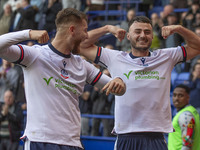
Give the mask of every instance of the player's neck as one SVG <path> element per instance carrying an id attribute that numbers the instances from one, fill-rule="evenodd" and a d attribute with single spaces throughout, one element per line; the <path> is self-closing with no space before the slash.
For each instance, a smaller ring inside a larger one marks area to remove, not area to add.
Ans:
<path id="1" fill-rule="evenodd" d="M 140 57 L 144 57 L 149 56 L 149 50 L 144 51 L 140 51 L 138 50 L 132 49 L 132 51 L 131 51 L 133 56 Z"/>
<path id="2" fill-rule="evenodd" d="M 57 50 L 66 55 L 69 55 L 71 52 L 71 45 L 70 44 L 66 44 L 68 43 L 62 40 L 56 39 L 55 38 L 52 42 L 52 44 Z"/>

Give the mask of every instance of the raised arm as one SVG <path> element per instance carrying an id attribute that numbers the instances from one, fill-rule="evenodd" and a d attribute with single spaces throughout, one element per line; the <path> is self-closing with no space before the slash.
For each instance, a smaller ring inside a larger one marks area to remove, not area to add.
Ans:
<path id="1" fill-rule="evenodd" d="M 13 45 L 23 41 L 30 40 L 36 40 L 40 43 L 46 43 L 49 39 L 48 33 L 44 30 L 36 31 L 38 30 L 22 30 L 24 31 L 13 32 L 5 34 L 0 36 L 0 52 L 4 51 L 7 48 Z"/>
<path id="2" fill-rule="evenodd" d="M 105 25 L 105 26 L 92 30 L 88 32 L 88 39 L 87 39 L 81 43 L 80 48 L 80 54 L 93 61 L 94 61 L 96 56 L 97 50 L 97 46 L 95 44 L 101 36 L 102 36 L 107 33 L 112 33 L 118 40 L 122 41 L 124 39 L 126 31 L 125 30 L 120 28 L 116 26 L 109 25 Z"/>
<path id="3" fill-rule="evenodd" d="M 38 40 L 39 43 L 44 43 L 48 41 L 49 37 L 47 32 L 43 30 L 44 31 L 30 30 L 22 30 L 24 31 L 12 32 L 8 33 L 0 36 L 0 58 L 2 58 L 10 62 L 14 62 L 18 60 L 21 56 L 21 48 L 14 44 L 17 44 L 23 41 L 30 40 Z"/>
<path id="4" fill-rule="evenodd" d="M 166 38 L 170 35 L 174 33 L 178 33 L 179 34 L 183 37 L 186 42 L 185 49 L 186 47 L 187 56 L 187 60 L 191 59 L 196 56 L 200 54 L 200 37 L 198 36 L 193 32 L 188 29 L 187 29 L 180 25 L 172 25 L 170 26 L 164 26 L 162 29 L 162 35 L 165 39 Z"/>

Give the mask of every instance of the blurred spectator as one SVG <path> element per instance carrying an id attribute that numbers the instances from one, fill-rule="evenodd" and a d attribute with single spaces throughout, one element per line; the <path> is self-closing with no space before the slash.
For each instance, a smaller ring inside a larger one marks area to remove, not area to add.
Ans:
<path id="1" fill-rule="evenodd" d="M 172 47 L 176 47 L 181 45 L 184 41 L 182 37 L 179 34 L 175 33 L 171 35 L 166 39 L 165 40 L 164 39 L 165 43 L 164 47 L 168 48 Z M 177 15 L 176 13 L 170 13 L 167 17 L 167 25 L 176 25 L 178 24 L 178 20 Z M 177 64 L 175 67 L 175 71 L 178 73 L 183 72 L 184 69 L 183 64 Z"/>
<path id="2" fill-rule="evenodd" d="M 121 50 L 122 51 L 127 51 L 131 49 L 131 45 L 129 40 L 127 38 L 127 32 L 125 36 L 125 37 L 121 42 L 118 40 L 116 40 L 116 45 L 117 49 Z M 130 20 L 136 16 L 135 10 L 134 9 L 130 9 L 130 11 L 129 9 L 127 13 L 127 17 L 126 21 L 122 21 L 120 25 L 120 27 L 128 32 L 128 24 Z"/>
<path id="3" fill-rule="evenodd" d="M 170 2 L 174 7 L 175 8 L 188 8 L 188 0 L 170 0 Z"/>
<path id="4" fill-rule="evenodd" d="M 82 115 L 83 114 L 91 114 L 92 112 L 92 102 L 90 96 L 91 98 L 91 94 L 93 87 L 91 85 L 87 84 L 88 85 L 85 85 L 83 94 L 79 97 L 79 107 Z M 90 118 L 85 117 L 81 117 L 81 135 L 89 135 L 90 133 L 90 128 L 89 124 Z"/>
<path id="5" fill-rule="evenodd" d="M 199 115 L 196 110 L 193 106 L 189 105 L 190 93 L 190 88 L 184 85 L 179 85 L 177 86 L 176 86 L 173 92 L 173 103 L 176 108 L 178 112 L 174 118 L 173 119 L 173 125 L 175 132 L 169 133 L 168 144 L 168 149 L 171 150 L 196 150 L 200 149 L 199 138 L 200 140 L 200 124 Z"/>
<path id="6" fill-rule="evenodd" d="M 36 12 L 37 14 L 37 9 L 34 7 L 30 5 L 30 0 L 21 0 L 21 3 L 18 3 L 16 7 L 17 7 L 17 9 L 14 13 L 13 18 L 12 16 L 11 27 L 11 31 L 15 31 L 27 29 L 36 29 L 35 16 Z"/>
<path id="7" fill-rule="evenodd" d="M 169 36 L 165 41 L 165 46 L 166 48 L 175 47 L 181 45 L 181 44 L 183 41 L 183 39 L 179 34 L 175 33 L 174 34 Z M 167 25 L 177 25 L 179 23 L 178 18 L 176 13 L 171 13 L 167 16 L 166 20 L 167 18 Z"/>
<path id="8" fill-rule="evenodd" d="M 165 26 L 166 24 L 167 26 L 167 19 L 168 15 L 174 12 L 174 6 L 172 4 L 169 4 L 165 5 L 163 10 L 164 11 L 160 12 L 160 16 Z"/>
<path id="9" fill-rule="evenodd" d="M 108 101 L 108 96 L 102 91 L 96 87 L 95 86 L 91 94 L 91 98 L 93 102 L 93 106 L 92 113 L 95 114 L 110 115 L 111 105 L 112 105 L 112 101 Z M 101 119 L 93 118 L 92 127 L 92 131 L 91 135 L 94 136 L 99 136 L 99 132 L 101 121 L 103 125 L 103 136 L 111 136 L 111 133 L 112 129 L 110 125 L 110 120 L 108 119 Z M 105 74 L 109 75 L 109 73 L 107 69 L 106 69 L 102 72 Z"/>
<path id="10" fill-rule="evenodd" d="M 152 13 L 151 16 L 152 23 L 153 29 L 153 39 L 151 47 L 151 50 L 153 50 L 161 48 L 161 40 L 163 40 L 162 36 L 161 35 L 161 27 L 163 26 L 162 22 L 157 13 Z"/>
<path id="11" fill-rule="evenodd" d="M 190 66 L 189 71 L 192 75 L 194 65 L 197 63 L 200 63 L 200 55 L 197 56 L 190 60 Z M 195 27 L 194 33 L 195 32 L 199 37 L 200 35 L 200 26 L 199 26 Z"/>
<path id="12" fill-rule="evenodd" d="M 18 85 L 16 89 L 15 96 L 15 101 L 21 104 L 22 105 L 26 104 L 25 92 L 24 85 L 24 78 L 23 71 L 21 67 L 22 66 L 16 65 L 15 64 L 14 68 L 17 72 L 19 76 L 18 82 L 17 85 Z M 23 107 L 23 110 L 27 109 L 26 108 L 25 106 L 21 106 Z"/>
<path id="13" fill-rule="evenodd" d="M 86 0 L 87 4 L 88 8 L 89 6 L 88 10 L 91 11 L 100 10 L 104 10 L 104 6 L 105 8 L 104 4 L 104 0 Z"/>
<path id="14" fill-rule="evenodd" d="M 187 13 L 188 12 L 182 12 L 180 15 L 180 24 L 183 25 L 184 23 L 184 18 L 186 17 Z"/>
<path id="15" fill-rule="evenodd" d="M 16 11 L 18 3 L 22 2 L 20 1 L 22 0 L 7 0 L 7 4 L 8 2 L 11 6 L 13 12 Z"/>
<path id="16" fill-rule="evenodd" d="M 87 3 L 86 0 L 81 0 L 81 6 L 80 11 L 85 12 L 87 7 Z"/>
<path id="17" fill-rule="evenodd" d="M 193 70 L 191 74 L 190 86 L 191 90 L 190 95 L 190 101 L 189 103 L 196 108 L 199 114 L 200 114 L 200 63 L 196 63 L 193 67 Z"/>
<path id="18" fill-rule="evenodd" d="M 154 1 L 155 0 L 141 0 L 141 3 L 139 3 L 139 11 L 145 12 L 145 16 L 148 16 L 148 11 L 153 7 Z"/>
<path id="19" fill-rule="evenodd" d="M 45 22 L 44 29 L 48 31 L 46 32 L 55 32 L 56 28 L 55 21 L 57 13 L 61 10 L 62 10 L 62 3 L 58 0 L 49 0 L 47 1 L 46 1 L 44 5 L 43 12 L 45 15 Z"/>
<path id="20" fill-rule="evenodd" d="M 31 6 L 36 7 L 38 11 L 37 12 L 35 16 L 36 29 L 42 29 L 42 28 L 44 25 L 45 18 L 43 16 L 43 11 L 42 13 L 43 9 L 42 11 L 45 1 L 46 0 L 30 0 L 30 2 Z"/>
<path id="21" fill-rule="evenodd" d="M 19 75 L 17 71 L 13 68 L 13 64 L 3 59 L 3 62 L 1 67 L 0 68 L 0 103 L 4 103 L 3 96 L 6 90 L 8 89 L 12 89 L 12 90 L 15 96 L 16 94 L 16 90 L 18 86 Z"/>
<path id="22" fill-rule="evenodd" d="M 21 135 L 21 127 L 23 119 L 23 113 L 21 107 L 18 103 L 15 103 L 15 101 L 13 93 L 11 90 L 6 90 L 4 96 L 4 101 L 5 103 L 1 106 L 0 115 L 0 128 L 1 126 L 0 135 L 0 149 L 3 150 L 18 150 L 20 137 Z"/>
<path id="23" fill-rule="evenodd" d="M 187 27 L 189 29 L 194 31 L 194 29 L 196 25 L 195 21 L 196 22 L 196 14 L 199 13 L 200 13 L 199 5 L 198 1 L 197 3 L 193 2 L 195 3 L 192 3 L 191 8 L 190 8 L 185 16 L 185 18 L 183 18 L 183 26 Z M 198 16 L 197 18 L 198 19 Z M 197 21 L 199 22 L 198 20 Z"/>
<path id="24" fill-rule="evenodd" d="M 4 10 L 4 6 L 8 0 L 0 0 L 0 16 L 2 16 Z"/>
<path id="25" fill-rule="evenodd" d="M 200 1 L 198 0 L 187 0 L 188 7 L 192 7 L 190 6 L 194 3 L 198 3 Z"/>
<path id="26" fill-rule="evenodd" d="M 196 63 L 200 63 L 200 55 L 197 56 L 193 59 L 192 60 L 190 66 L 190 73 L 194 72 L 193 71 L 193 68 Z"/>
<path id="27" fill-rule="evenodd" d="M 3 9 L 4 9 L 2 16 L 0 18 L 0 35 L 10 32 L 9 31 L 10 24 L 12 13 L 11 5 L 9 4 L 5 4 Z"/>
<path id="28" fill-rule="evenodd" d="M 200 26 L 200 12 L 197 12 L 195 16 L 195 19 L 193 25 L 194 31 L 196 27 Z"/>
<path id="29" fill-rule="evenodd" d="M 187 0 L 187 4 L 189 8 L 192 4 L 194 2 L 192 1 L 194 0 Z"/>
<path id="30" fill-rule="evenodd" d="M 81 0 L 62 0 L 62 5 L 63 9 L 66 8 L 74 8 L 78 10 L 82 9 L 81 8 Z"/>
<path id="31" fill-rule="evenodd" d="M 105 9 L 104 0 L 86 0 L 87 8 L 86 7 L 87 10 L 85 11 L 97 11 L 104 10 Z M 101 20 L 104 18 L 100 16 L 97 16 L 97 17 L 92 20 Z"/>

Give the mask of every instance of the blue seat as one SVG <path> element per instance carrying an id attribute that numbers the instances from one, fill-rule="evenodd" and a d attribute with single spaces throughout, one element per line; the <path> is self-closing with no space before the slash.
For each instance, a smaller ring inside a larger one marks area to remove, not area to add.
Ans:
<path id="1" fill-rule="evenodd" d="M 88 24 L 88 31 L 95 29 L 100 27 L 102 25 L 97 21 L 95 21 Z"/>
<path id="2" fill-rule="evenodd" d="M 171 73 L 171 82 L 173 86 L 176 79 L 177 79 L 178 73 L 174 71 Z"/>
<path id="3" fill-rule="evenodd" d="M 163 6 L 157 6 L 155 7 L 154 7 L 150 10 L 148 12 L 149 17 L 151 17 L 152 12 L 153 13 L 157 13 L 159 16 L 160 12 L 162 12 L 164 8 Z"/>
<path id="4" fill-rule="evenodd" d="M 171 76 L 171 90 L 172 92 L 175 86 L 175 80 L 177 79 L 178 73 L 174 71 L 172 71 Z"/>
<path id="5" fill-rule="evenodd" d="M 175 86 L 174 87 L 178 85 L 179 84 L 183 84 L 188 85 L 189 83 L 190 73 L 188 72 L 183 72 L 179 74 L 178 75 L 176 79 L 175 78 L 174 84 Z"/>

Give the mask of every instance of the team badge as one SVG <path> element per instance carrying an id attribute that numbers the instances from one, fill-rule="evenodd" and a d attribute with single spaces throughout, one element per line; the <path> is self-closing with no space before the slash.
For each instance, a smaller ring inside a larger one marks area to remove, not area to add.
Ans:
<path id="1" fill-rule="evenodd" d="M 65 69 L 62 69 L 61 72 L 61 77 L 65 79 L 69 78 L 69 76 L 66 70 Z M 65 68 L 66 64 L 66 62 L 64 60 L 63 63 L 64 68 Z"/>

